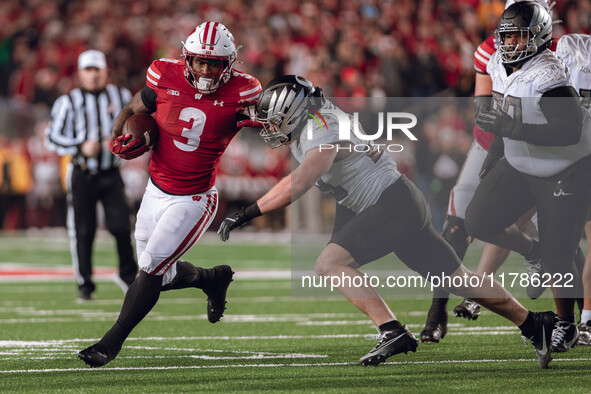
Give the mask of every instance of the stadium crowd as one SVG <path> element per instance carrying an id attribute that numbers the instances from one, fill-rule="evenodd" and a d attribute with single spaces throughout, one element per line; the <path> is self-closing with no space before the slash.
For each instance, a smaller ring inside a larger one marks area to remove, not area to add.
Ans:
<path id="1" fill-rule="evenodd" d="M 478 44 L 493 31 L 505 2 L 481 0 L 414 1 L 340 0 L 304 1 L 241 0 L 217 1 L 128 0 L 58 1 L 24 0 L 0 3 L 0 126 L 0 180 L 0 227 L 17 229 L 32 226 L 62 225 L 65 217 L 49 208 L 62 206 L 64 195 L 59 181 L 60 161 L 43 147 L 42 140 L 50 106 L 56 98 L 73 88 L 77 55 L 90 47 L 107 53 L 112 80 L 136 93 L 143 86 L 147 67 L 153 59 L 164 57 L 179 58 L 182 39 L 202 20 L 219 20 L 231 29 L 239 46 L 239 69 L 256 76 L 264 84 L 279 74 L 299 74 L 322 86 L 326 97 L 387 97 L 470 96 L 474 85 L 473 54 Z M 466 116 L 446 122 L 445 133 L 437 122 L 423 124 L 416 150 L 396 159 L 403 171 L 416 180 L 442 218 L 449 193 L 470 144 L 473 120 L 468 110 Z M 289 170 L 288 154 L 266 151 L 257 139 L 247 137 L 232 145 L 221 166 L 220 189 L 232 200 L 253 200 Z M 554 35 L 590 32 L 591 0 L 557 1 L 553 17 L 563 22 L 554 26 Z M 145 162 L 130 164 L 127 178 L 132 186 L 129 194 L 131 201 L 140 197 L 145 176 Z M 228 182 L 246 176 L 257 181 Z"/>

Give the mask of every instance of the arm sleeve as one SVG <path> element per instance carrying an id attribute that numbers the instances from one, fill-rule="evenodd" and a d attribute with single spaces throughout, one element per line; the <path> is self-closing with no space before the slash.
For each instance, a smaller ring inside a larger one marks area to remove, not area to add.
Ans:
<path id="1" fill-rule="evenodd" d="M 141 92 L 141 100 L 145 107 L 149 109 L 151 113 L 155 112 L 156 111 L 156 107 L 157 93 L 145 84 Z"/>
<path id="2" fill-rule="evenodd" d="M 548 122 L 545 124 L 524 124 L 520 125 L 520 132 L 523 140 L 534 145 L 547 146 L 566 146 L 578 143 L 581 137 L 582 131 L 583 112 L 578 95 L 574 88 L 569 86 L 561 86 L 548 91 L 543 94 L 539 104 L 544 115 Z"/>
<path id="3" fill-rule="evenodd" d="M 495 136 L 495 137 L 491 143 L 491 144 L 488 151 L 488 155 L 497 159 L 499 159 L 504 156 L 504 144 L 503 140 L 501 136 Z"/>

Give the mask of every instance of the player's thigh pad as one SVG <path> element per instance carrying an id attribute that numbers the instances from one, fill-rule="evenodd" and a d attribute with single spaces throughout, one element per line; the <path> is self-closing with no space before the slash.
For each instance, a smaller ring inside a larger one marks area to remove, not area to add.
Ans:
<path id="1" fill-rule="evenodd" d="M 545 178 L 539 178 L 527 175 L 526 179 L 535 193 L 537 209 L 539 237 L 542 259 L 544 266 L 549 268 L 552 264 L 570 264 L 581 237 L 582 232 L 589 210 L 589 205 L 591 198 L 591 185 L 588 179 L 577 174 L 570 174 L 566 170 L 556 176 Z M 549 272 L 560 272 L 559 266 Z"/>
<path id="2" fill-rule="evenodd" d="M 138 213 L 138 227 L 135 234 L 138 239 L 148 237 L 145 248 L 139 256 L 139 262 L 140 269 L 152 275 L 164 275 L 163 285 L 169 283 L 176 274 L 176 261 L 181 257 L 196 243 L 211 224 L 217 210 L 217 190 L 213 189 L 201 194 L 186 196 L 175 196 L 166 194 L 155 188 L 145 194 L 152 193 L 156 194 L 155 199 L 149 198 L 146 206 L 142 201 L 142 208 L 146 208 L 140 217 Z M 149 211 L 150 206 L 153 210 Z"/>
<path id="3" fill-rule="evenodd" d="M 532 192 L 523 175 L 513 168 L 506 160 L 502 159 L 487 175 L 478 186 L 473 197 L 466 211 L 465 225 L 468 232 L 471 236 L 487 241 L 511 225 L 521 216 L 535 205 L 535 199 Z"/>
<path id="4" fill-rule="evenodd" d="M 474 141 L 468 153 L 459 175 L 457 181 L 450 194 L 447 215 L 454 216 L 464 219 L 467 207 L 471 200 L 477 187 L 480 182 L 479 174 L 483 163 L 488 153 L 478 142 Z"/>

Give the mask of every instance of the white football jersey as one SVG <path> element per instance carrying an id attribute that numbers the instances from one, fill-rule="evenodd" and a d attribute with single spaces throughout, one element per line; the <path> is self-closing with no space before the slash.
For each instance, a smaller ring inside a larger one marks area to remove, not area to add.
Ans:
<path id="1" fill-rule="evenodd" d="M 508 75 L 499 55 L 498 51 L 493 54 L 487 68 L 488 72 L 492 79 L 493 97 L 494 106 L 508 114 L 519 122 L 527 124 L 546 124 L 547 121 L 539 105 L 540 99 L 545 92 L 561 86 L 573 86 L 571 75 L 566 64 L 551 51 L 547 50 L 533 57 L 522 65 L 520 69 Z M 577 144 L 566 146 L 539 146 L 522 141 L 503 138 L 505 149 L 505 157 L 512 166 L 519 171 L 533 176 L 546 177 L 554 175 L 562 171 L 580 159 L 591 154 L 591 130 L 587 126 L 580 140 Z"/>
<path id="2" fill-rule="evenodd" d="M 320 126 L 315 122 L 310 122 L 311 129 L 309 134 L 306 126 L 297 140 L 290 145 L 291 151 L 295 159 L 300 163 L 304 161 L 306 153 L 314 149 L 329 149 L 329 146 L 348 141 L 354 145 L 349 148 L 354 152 L 344 160 L 334 162 L 327 172 L 318 181 L 316 186 L 336 199 L 338 203 L 357 212 L 361 212 L 375 204 L 384 190 L 398 179 L 401 175 L 397 170 L 396 164 L 384 149 L 383 145 L 381 151 L 376 151 L 370 141 L 361 140 L 352 132 L 353 122 L 352 116 L 348 116 L 341 112 L 350 121 L 351 131 L 349 138 L 342 138 L 339 134 L 339 124 L 336 116 L 323 112 L 327 109 L 341 111 L 336 107 L 328 99 L 320 110 L 326 123 L 322 122 Z"/>
<path id="3" fill-rule="evenodd" d="M 571 73 L 574 85 L 582 99 L 583 106 L 590 111 L 591 97 L 591 35 L 581 34 L 568 34 L 561 37 L 558 42 L 556 53 L 567 65 Z"/>

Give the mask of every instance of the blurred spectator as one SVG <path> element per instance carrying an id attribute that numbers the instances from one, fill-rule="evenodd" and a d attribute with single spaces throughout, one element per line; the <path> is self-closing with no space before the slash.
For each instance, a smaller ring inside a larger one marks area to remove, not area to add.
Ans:
<path id="1" fill-rule="evenodd" d="M 3 228 L 10 230 L 18 230 L 27 228 L 27 207 L 26 202 L 27 196 L 33 186 L 31 163 L 28 155 L 26 151 L 25 141 L 18 139 L 13 139 L 2 148 L 2 167 L 3 173 L 1 190 L 8 196 L 5 199 L 4 213 L 0 216 L 4 216 L 3 223 Z"/>
<path id="2" fill-rule="evenodd" d="M 4 220 L 8 207 L 10 192 L 10 182 L 8 172 L 9 160 L 10 152 L 8 146 L 8 142 L 7 138 L 0 134 L 0 229 L 4 228 L 3 227 Z"/>
<path id="3" fill-rule="evenodd" d="M 477 14 L 479 21 L 480 26 L 484 27 L 485 31 L 493 31 L 496 27 L 498 21 L 505 8 L 505 1 L 493 0 L 484 0 L 480 2 L 477 8 Z"/>
<path id="4" fill-rule="evenodd" d="M 29 226 L 40 228 L 51 226 L 65 226 L 65 221 L 66 213 L 65 209 L 66 205 L 65 194 L 61 186 L 60 177 L 60 159 L 58 155 L 48 149 L 44 142 L 44 133 L 49 120 L 48 119 L 38 123 L 36 127 L 36 133 L 27 139 L 27 147 L 32 163 L 33 186 L 28 196 L 28 205 L 29 209 L 28 222 Z"/>

